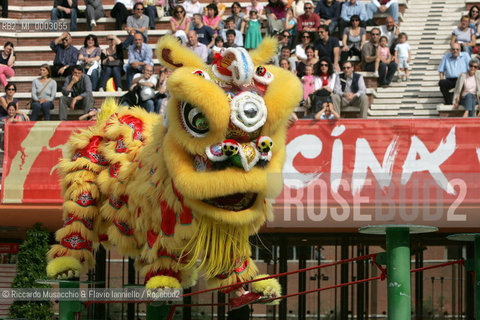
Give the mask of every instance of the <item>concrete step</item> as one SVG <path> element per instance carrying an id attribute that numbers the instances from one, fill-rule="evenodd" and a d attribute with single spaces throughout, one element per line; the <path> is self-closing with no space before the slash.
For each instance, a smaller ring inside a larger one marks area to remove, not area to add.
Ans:
<path id="1" fill-rule="evenodd" d="M 403 96 L 403 97 L 392 98 L 388 98 L 381 96 L 383 98 L 374 98 L 373 101 L 374 104 L 382 104 L 397 103 L 397 105 L 400 101 L 402 105 L 408 106 L 412 103 L 423 104 L 438 104 L 443 102 L 444 101 L 442 97 L 423 98 L 417 97 L 416 98 L 408 97 Z"/>

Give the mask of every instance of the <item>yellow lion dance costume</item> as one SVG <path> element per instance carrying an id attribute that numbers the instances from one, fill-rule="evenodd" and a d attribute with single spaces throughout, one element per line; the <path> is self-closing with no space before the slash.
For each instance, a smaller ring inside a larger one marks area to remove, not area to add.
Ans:
<path id="1" fill-rule="evenodd" d="M 104 102 L 102 114 L 96 125 L 71 137 L 71 158 L 61 160 L 62 182 L 64 201 L 64 225 L 56 234 L 57 244 L 49 250 L 47 273 L 52 278 L 76 278 L 82 270 L 94 267 L 92 249 L 100 243 L 105 246 L 116 245 L 120 253 L 136 258 L 136 266 L 145 278 L 146 288 L 188 288 L 195 284 L 198 270 L 202 271 L 211 287 L 228 285 L 254 278 L 258 271 L 250 257 L 251 252 L 248 240 L 273 213 L 268 198 L 278 194 L 282 189 L 281 172 L 285 155 L 285 141 L 288 118 L 302 96 L 302 87 L 295 75 L 278 67 L 264 66 L 276 52 L 276 41 L 267 37 L 255 51 L 248 52 L 242 48 L 231 48 L 216 56 L 213 64 L 209 67 L 189 49 L 181 46 L 174 37 L 164 36 L 157 45 L 157 56 L 163 65 L 174 70 L 167 82 L 170 97 L 165 120 L 140 108 L 127 109 L 117 106 L 113 100 Z M 275 279 L 253 282 L 252 291 L 268 296 L 281 295 L 281 288 Z"/>

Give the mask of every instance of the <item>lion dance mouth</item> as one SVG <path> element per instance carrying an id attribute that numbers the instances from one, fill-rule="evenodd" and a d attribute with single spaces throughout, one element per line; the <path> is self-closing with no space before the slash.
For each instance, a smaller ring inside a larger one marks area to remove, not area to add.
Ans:
<path id="1" fill-rule="evenodd" d="M 203 200 L 203 202 L 215 207 L 225 210 L 238 212 L 244 210 L 251 208 L 255 202 L 257 198 L 257 194 L 249 192 L 250 193 L 238 193 L 230 195 L 208 199 Z"/>

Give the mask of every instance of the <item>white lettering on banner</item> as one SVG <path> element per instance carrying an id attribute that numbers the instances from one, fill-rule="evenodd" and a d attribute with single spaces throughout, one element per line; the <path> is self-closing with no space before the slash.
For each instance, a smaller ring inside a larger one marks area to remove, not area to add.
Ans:
<path id="1" fill-rule="evenodd" d="M 467 221 L 467 217 L 466 214 L 455 214 L 455 211 L 458 207 L 463 201 L 464 200 L 467 193 L 467 185 L 464 180 L 460 179 L 453 179 L 449 182 L 453 187 L 457 186 L 461 187 L 459 189 L 459 193 L 457 197 L 453 203 L 450 206 L 447 212 L 447 221 Z"/>
<path id="2" fill-rule="evenodd" d="M 480 164 L 480 148 L 477 148 L 476 150 L 477 156 L 479 162 Z"/>
<path id="3" fill-rule="evenodd" d="M 291 173 L 295 173 L 296 179 L 285 179 L 284 184 L 292 189 L 299 189 L 307 187 L 311 183 L 319 178 L 322 174 L 317 172 L 304 174 L 295 169 L 293 162 L 296 156 L 300 153 L 304 157 L 308 159 L 313 159 L 317 157 L 321 154 L 323 145 L 321 140 L 317 136 L 308 134 L 299 136 L 292 140 L 286 147 L 286 157 L 283 169 L 283 172 Z"/>
<path id="4" fill-rule="evenodd" d="M 454 189 L 440 169 L 440 165 L 448 159 L 454 152 L 456 147 L 455 126 L 453 126 L 446 138 L 447 139 L 441 141 L 438 147 L 434 152 L 430 153 L 422 141 L 416 136 L 411 136 L 411 145 L 405 161 L 403 167 L 401 182 L 404 186 L 407 184 L 413 172 L 417 172 L 428 171 L 437 184 L 448 193 L 453 195 L 457 194 Z"/>
<path id="5" fill-rule="evenodd" d="M 363 188 L 367 174 L 368 168 L 370 168 L 378 183 L 384 190 L 389 186 L 392 178 L 394 161 L 398 151 L 398 146 L 399 136 L 396 136 L 389 145 L 384 156 L 382 166 L 378 161 L 371 148 L 367 140 L 363 138 L 358 138 L 356 142 L 356 150 L 354 167 L 352 181 L 352 195 L 354 195 L 361 192 Z"/>
<path id="6" fill-rule="evenodd" d="M 332 196 L 342 208 L 343 214 L 339 214 L 337 213 L 338 209 L 336 208 L 331 208 L 330 212 L 331 212 L 332 219 L 338 222 L 342 222 L 347 220 L 349 218 L 350 214 L 350 208 L 347 201 L 338 193 L 333 191 Z M 350 187 L 347 181 L 343 179 L 342 179 L 338 181 L 335 181 L 336 182 L 338 186 L 342 186 L 345 191 L 349 191 Z M 331 182 L 333 184 L 334 181 Z"/>
<path id="7" fill-rule="evenodd" d="M 331 187 L 332 191 L 336 193 L 338 191 L 341 179 L 342 179 L 343 167 L 343 142 L 339 139 L 335 139 L 332 150 L 330 175 Z M 344 125 L 336 126 L 332 131 L 331 136 L 337 137 L 344 133 L 346 129 Z"/>

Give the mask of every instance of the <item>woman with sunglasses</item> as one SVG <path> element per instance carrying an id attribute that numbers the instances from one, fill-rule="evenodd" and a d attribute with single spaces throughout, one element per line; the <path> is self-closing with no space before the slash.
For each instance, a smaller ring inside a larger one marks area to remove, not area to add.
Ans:
<path id="1" fill-rule="evenodd" d="M 309 33 L 310 32 L 305 31 L 300 33 L 300 39 L 301 43 L 298 44 L 295 48 L 295 54 L 298 60 L 305 61 L 307 58 L 305 51 L 306 47 L 312 45 L 311 37 Z"/>
<path id="2" fill-rule="evenodd" d="M 324 102 L 330 100 L 336 81 L 337 75 L 334 71 L 333 65 L 328 57 L 322 57 L 317 64 L 317 68 L 315 69 L 314 92 L 310 97 L 312 109 L 314 114 L 320 111 Z"/>
<path id="3" fill-rule="evenodd" d="M 170 26 L 172 34 L 174 34 L 178 31 L 182 31 L 187 32 L 190 27 L 191 22 L 190 18 L 186 16 L 186 13 L 184 7 L 180 5 L 179 5 L 175 7 L 174 13 L 170 20 Z"/>
<path id="4" fill-rule="evenodd" d="M 40 68 L 40 77 L 33 80 L 32 83 L 31 93 L 32 97 L 31 110 L 32 108 L 31 120 L 36 121 L 41 111 L 43 114 L 43 119 L 49 122 L 50 118 L 50 110 L 54 108 L 53 102 L 55 98 L 57 87 L 56 81 L 51 79 L 51 70 L 49 64 L 43 64 Z"/>
<path id="5" fill-rule="evenodd" d="M 15 59 L 14 46 L 12 42 L 8 41 L 4 44 L 4 48 L 0 56 L 0 82 L 4 89 L 7 84 L 7 78 L 12 78 L 15 74 L 14 67 Z"/>
<path id="6" fill-rule="evenodd" d="M 342 40 L 343 46 L 341 53 L 341 64 L 349 58 L 353 56 L 357 56 L 361 59 L 361 51 L 366 41 L 366 29 L 360 26 L 360 17 L 357 15 L 353 15 L 350 20 L 350 26 L 344 29 L 344 32 Z"/>
<path id="7" fill-rule="evenodd" d="M 102 71 L 102 75 L 100 81 L 100 91 L 105 91 L 107 82 L 112 75 L 113 77 L 117 91 L 122 91 L 122 84 L 121 79 L 123 68 L 123 62 L 124 58 L 123 53 L 123 48 L 121 40 L 115 35 L 108 35 L 107 38 L 108 47 L 102 50 L 101 55 Z"/>
<path id="8" fill-rule="evenodd" d="M 477 37 L 478 35 L 478 26 L 480 23 L 480 10 L 479 6 L 475 5 L 473 5 L 470 9 L 468 15 L 470 19 L 470 22 L 469 27 L 473 29 L 476 33 Z"/>
<path id="9" fill-rule="evenodd" d="M 101 68 L 100 65 L 101 50 L 99 46 L 97 36 L 90 34 L 86 36 L 84 42 L 84 46 L 79 50 L 78 63 L 83 66 L 85 75 L 86 74 L 89 76 L 92 84 L 92 90 L 96 91 Z"/>
<path id="10" fill-rule="evenodd" d="M 18 99 L 13 97 L 17 90 L 16 85 L 12 83 L 8 83 L 5 88 L 5 92 L 6 92 L 5 96 L 0 97 L 0 119 L 4 119 L 9 116 L 7 110 L 8 106 L 10 103 L 14 103 L 16 107 L 16 110 L 20 109 L 19 108 L 19 104 Z M 24 118 L 27 122 L 29 119 L 27 115 L 21 112 L 17 111 L 17 113 L 24 117 Z"/>

